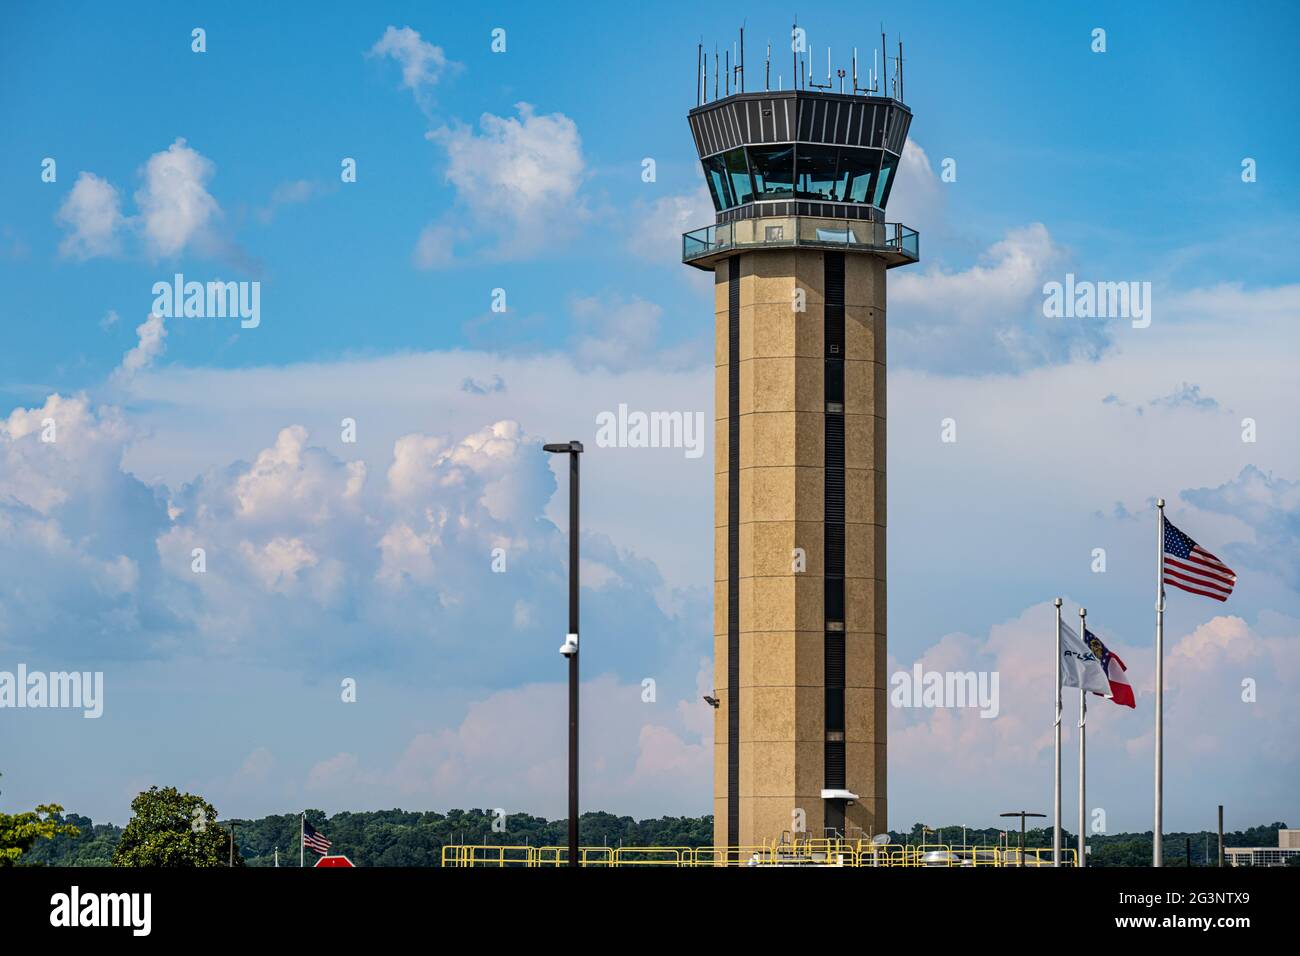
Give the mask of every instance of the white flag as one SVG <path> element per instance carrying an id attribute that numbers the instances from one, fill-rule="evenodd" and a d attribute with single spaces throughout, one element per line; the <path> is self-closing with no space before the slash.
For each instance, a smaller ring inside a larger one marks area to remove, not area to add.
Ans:
<path id="1" fill-rule="evenodd" d="M 1084 643 L 1068 624 L 1061 622 L 1062 651 L 1062 685 L 1068 687 L 1077 687 L 1109 697 L 1111 693 L 1110 683 L 1105 670 L 1097 657 Z"/>

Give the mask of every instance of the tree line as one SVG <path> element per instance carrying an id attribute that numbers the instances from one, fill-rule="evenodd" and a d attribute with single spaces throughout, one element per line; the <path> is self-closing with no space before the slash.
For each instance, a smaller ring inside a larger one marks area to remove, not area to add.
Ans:
<path id="1" fill-rule="evenodd" d="M 294 866 L 299 864 L 300 814 L 271 815 L 255 819 L 219 819 L 215 808 L 201 797 L 169 788 L 152 787 L 132 801 L 132 816 L 126 827 L 99 823 L 50 803 L 25 814 L 0 815 L 0 866 L 276 866 Z M 346 855 L 358 866 L 438 866 L 444 845 L 567 846 L 567 819 L 550 820 L 524 813 L 501 815 L 490 809 L 434 811 L 385 810 L 328 814 L 316 808 L 305 812 L 306 821 L 332 842 L 331 852 Z M 707 847 L 713 843 L 713 816 L 642 819 L 599 811 L 580 816 L 580 841 L 584 846 Z M 1090 835 L 1090 866 L 1149 866 L 1153 836 L 1149 832 Z M 1166 833 L 1165 865 L 1186 865 L 1189 846 L 1192 866 L 1217 864 L 1217 832 Z M 962 844 L 962 826 L 924 827 L 919 822 L 909 831 L 890 831 L 891 842 L 899 844 Z M 1280 822 L 1225 833 L 1225 846 L 1277 846 Z M 1019 845 L 1019 830 L 965 828 L 964 844 L 975 846 Z M 1050 826 L 1026 831 L 1026 847 L 1050 847 L 1053 836 Z M 1075 836 L 1063 830 L 1063 846 L 1075 846 Z M 317 855 L 308 849 L 304 861 L 311 866 Z"/>

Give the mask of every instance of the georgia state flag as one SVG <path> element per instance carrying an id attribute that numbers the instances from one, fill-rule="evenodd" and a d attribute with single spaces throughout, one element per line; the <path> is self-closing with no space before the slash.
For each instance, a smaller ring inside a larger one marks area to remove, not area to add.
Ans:
<path id="1" fill-rule="evenodd" d="M 1135 697 L 1131 686 L 1126 675 L 1126 668 L 1121 659 L 1109 650 L 1095 634 L 1085 629 L 1085 641 L 1088 647 L 1100 662 L 1106 674 L 1110 687 L 1110 698 L 1117 704 L 1135 708 Z"/>

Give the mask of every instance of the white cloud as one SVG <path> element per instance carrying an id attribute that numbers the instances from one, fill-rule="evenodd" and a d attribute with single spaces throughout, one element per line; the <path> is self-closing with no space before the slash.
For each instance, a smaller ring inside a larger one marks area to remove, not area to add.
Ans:
<path id="1" fill-rule="evenodd" d="M 568 728 L 563 716 L 567 691 L 564 683 L 531 683 L 499 691 L 471 702 L 458 726 L 428 729 L 415 735 L 391 763 L 361 760 L 355 753 L 341 752 L 317 762 L 308 773 L 308 788 L 315 793 L 347 807 L 385 801 L 448 807 L 500 807 L 508 811 L 560 816 L 564 811 Z M 583 682 L 581 692 L 585 711 L 601 718 L 582 723 L 582 756 L 586 804 L 641 815 L 708 812 L 712 758 L 711 718 L 703 735 L 680 716 L 689 709 L 712 714 L 700 699 L 643 703 L 641 684 L 603 675 Z"/>
<path id="2" fill-rule="evenodd" d="M 412 253 L 412 262 L 418 269 L 425 270 L 449 267 L 454 261 L 454 246 L 459 232 L 454 226 L 444 223 L 430 223 L 422 229 Z"/>
<path id="3" fill-rule="evenodd" d="M 1013 372 L 1043 364 L 1065 362 L 1076 356 L 1094 357 L 1103 351 L 1108 340 L 1105 324 L 1096 320 L 1046 319 L 1042 313 L 1042 285 L 1065 256 L 1042 224 L 1038 223 L 1010 231 L 982 253 L 978 264 L 952 272 L 939 263 L 896 271 L 890 275 L 889 312 L 891 363 L 975 375 L 991 372 Z"/>
<path id="4" fill-rule="evenodd" d="M 580 332 L 575 342 L 575 351 L 578 359 L 583 365 L 619 370 L 636 365 L 649 364 L 653 359 L 652 352 L 657 342 L 662 309 L 657 305 L 639 298 L 603 300 L 595 297 L 584 297 L 573 301 L 572 312 Z"/>
<path id="5" fill-rule="evenodd" d="M 142 369 L 150 367 L 154 361 L 165 349 L 166 328 L 162 317 L 152 313 L 145 321 L 136 328 L 138 340 L 136 345 L 125 354 L 117 374 L 128 378 Z"/>
<path id="6" fill-rule="evenodd" d="M 145 243 L 150 255 L 165 258 L 178 255 L 194 240 L 207 238 L 207 231 L 222 211 L 205 187 L 215 171 L 214 164 L 186 144 L 185 138 L 178 138 L 170 147 L 151 156 L 143 167 L 144 184 L 135 194 Z"/>
<path id="7" fill-rule="evenodd" d="M 579 193 L 585 172 L 581 141 L 575 122 L 561 113 L 537 115 L 530 104 L 519 102 L 515 118 L 483 113 L 478 132 L 468 127 L 442 127 L 426 135 L 445 149 L 447 158 L 446 180 L 456 188 L 458 202 L 468 210 L 480 229 L 495 237 L 497 244 L 493 254 L 512 259 L 531 255 L 571 235 L 587 214 Z M 439 259 L 417 249 L 417 262 L 439 263 Z"/>
<path id="8" fill-rule="evenodd" d="M 389 25 L 379 40 L 372 46 L 367 55 L 373 57 L 390 57 L 401 66 L 403 85 L 414 92 L 418 100 L 423 104 L 423 98 L 431 87 L 435 86 L 446 72 L 457 65 L 448 61 L 442 48 L 422 39 L 418 32 L 409 27 L 398 28 Z"/>
<path id="9" fill-rule="evenodd" d="M 714 224 L 716 214 L 712 201 L 706 188 L 701 185 L 692 192 L 661 197 L 650 204 L 641 203 L 636 207 L 637 227 L 629 231 L 626 240 L 626 247 L 632 254 L 647 261 L 662 264 L 666 262 L 676 264 L 682 254 L 682 233 Z M 706 277 L 712 284 L 712 277 L 709 273 Z"/>
<path id="10" fill-rule="evenodd" d="M 976 709 L 891 708 L 889 717 L 893 826 L 932 816 L 954 819 L 952 802 L 929 786 L 936 765 L 963 782 L 961 810 L 969 820 L 992 818 L 1015 794 L 1021 802 L 1050 807 L 1054 607 L 1045 601 L 990 629 L 986 639 L 947 634 L 920 658 L 926 671 L 996 671 L 1000 678 L 1000 714 L 983 720 Z M 1300 692 L 1300 621 L 1276 637 L 1264 637 L 1235 617 L 1216 617 L 1186 634 L 1167 633 L 1165 669 L 1166 815 L 1182 821 L 1194 815 L 1203 766 L 1212 762 L 1222 774 L 1245 773 L 1260 760 L 1271 761 L 1273 779 L 1294 782 L 1300 765 L 1290 745 L 1300 728 L 1291 700 Z M 1150 828 L 1149 802 L 1134 798 L 1149 791 L 1152 762 L 1153 685 L 1151 648 L 1132 645 L 1091 620 L 1089 624 L 1125 662 L 1138 699 L 1135 711 L 1092 696 L 1088 710 L 1088 757 L 1090 805 L 1108 808 L 1109 831 Z M 1071 794 L 1079 692 L 1064 689 L 1063 753 L 1068 755 L 1065 791 Z M 1278 794 L 1287 788 L 1269 785 L 1265 794 L 1248 798 L 1260 806 L 1239 809 L 1240 818 L 1254 820 L 1276 811 Z M 1242 700 L 1242 679 L 1253 678 L 1261 688 L 1254 704 Z M 1014 790 L 1004 774 L 987 772 L 989 768 L 1016 768 Z M 912 660 L 891 660 L 891 670 L 912 668 Z M 1064 824 L 1074 828 L 1071 807 Z"/>
<path id="11" fill-rule="evenodd" d="M 909 138 L 906 143 L 891 192 L 886 217 L 888 221 L 901 223 L 919 231 L 924 242 L 926 235 L 942 232 L 945 227 L 943 185 L 933 171 L 926 151 L 917 143 Z"/>
<path id="12" fill-rule="evenodd" d="M 83 260 L 100 256 L 116 255 L 120 250 L 120 231 L 125 222 L 122 216 L 118 191 L 108 182 L 88 172 L 81 172 L 56 215 L 56 222 L 71 230 L 60 244 L 60 255 Z"/>

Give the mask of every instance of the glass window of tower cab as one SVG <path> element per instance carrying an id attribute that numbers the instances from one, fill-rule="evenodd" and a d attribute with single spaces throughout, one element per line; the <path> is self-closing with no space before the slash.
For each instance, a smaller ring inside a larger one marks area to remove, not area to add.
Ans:
<path id="1" fill-rule="evenodd" d="M 688 117 L 718 225 L 781 216 L 799 216 L 883 223 L 913 114 L 898 97 L 803 88 L 734 93 L 699 103 Z"/>
<path id="2" fill-rule="evenodd" d="M 899 157 L 888 150 L 815 144 L 788 143 L 739 147 L 706 157 L 702 161 L 715 210 L 719 212 L 771 200 L 807 199 L 872 207 L 882 213 L 887 203 Z"/>

